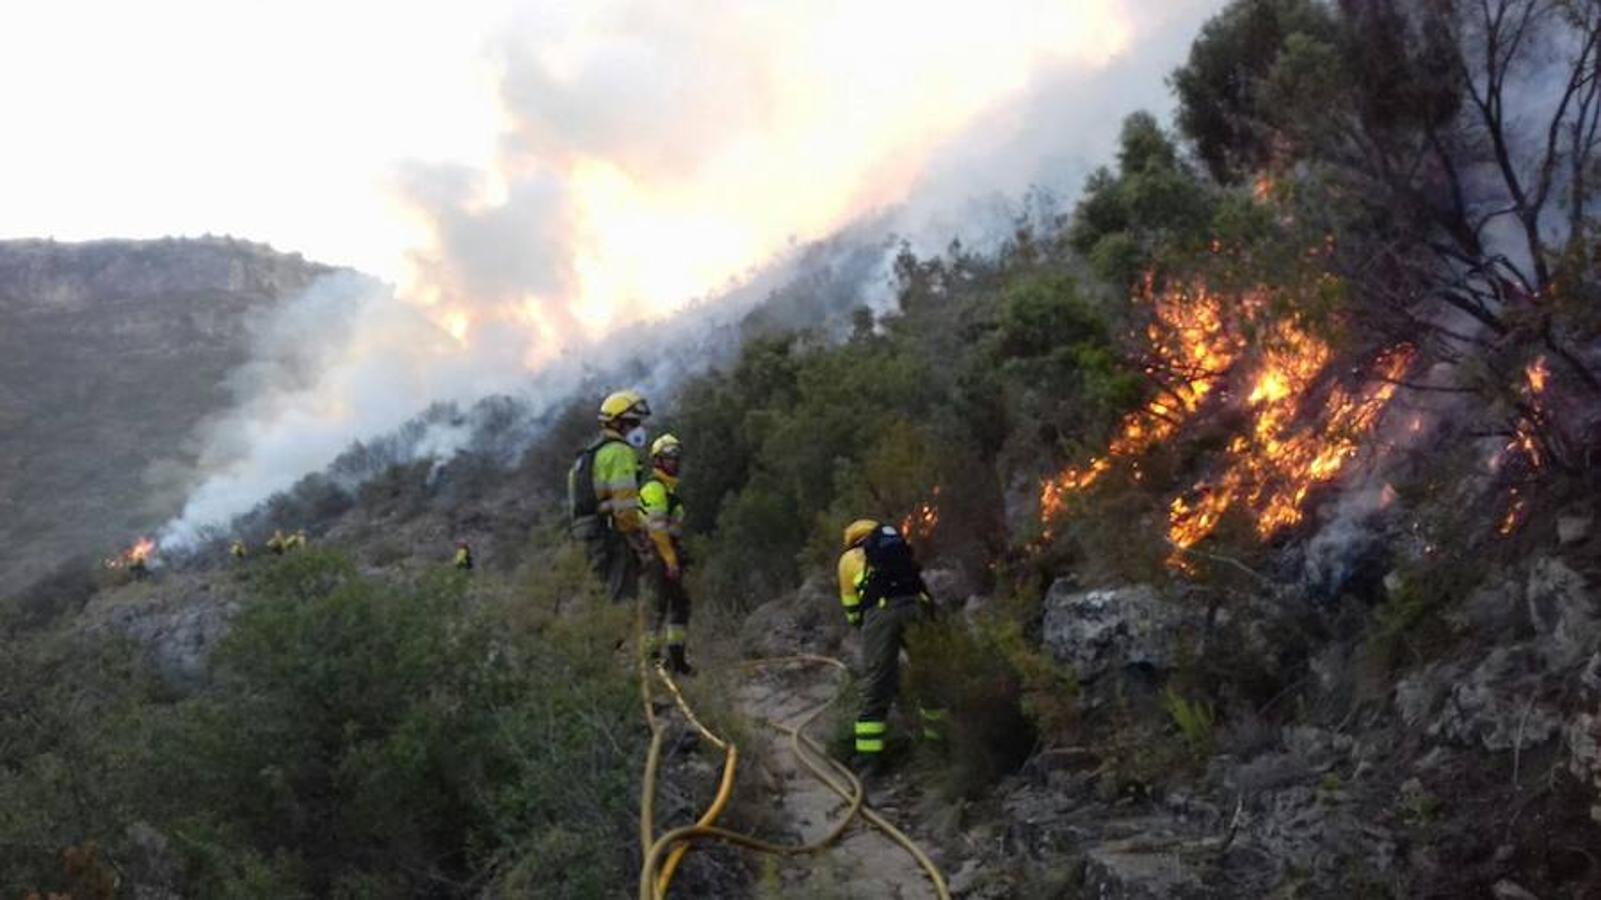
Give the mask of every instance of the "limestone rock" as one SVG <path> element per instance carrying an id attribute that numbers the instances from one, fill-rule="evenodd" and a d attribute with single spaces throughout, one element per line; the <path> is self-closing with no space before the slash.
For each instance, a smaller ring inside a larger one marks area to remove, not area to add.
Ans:
<path id="1" fill-rule="evenodd" d="M 1356 866 L 1372 875 L 1380 875 L 1394 868 L 1397 857 L 1396 841 L 1388 829 L 1365 820 L 1357 805 L 1340 793 L 1328 794 L 1306 785 L 1275 791 L 1252 817 L 1249 841 L 1286 869 L 1309 873 L 1315 883 L 1336 884 Z"/>
<path id="2" fill-rule="evenodd" d="M 1593 518 L 1588 516 L 1562 516 L 1557 519 L 1557 531 L 1559 542 L 1563 547 L 1579 543 L 1587 538 L 1591 532 L 1593 524 Z"/>
<path id="3" fill-rule="evenodd" d="M 1552 667 L 1565 668 L 1578 662 L 1592 651 L 1601 629 L 1595 596 L 1588 588 L 1583 577 L 1558 559 L 1542 558 L 1532 565 L 1526 587 L 1526 599 L 1530 621 L 1539 635 L 1541 652 Z"/>
<path id="4" fill-rule="evenodd" d="M 1569 767 L 1574 776 L 1591 784 L 1597 796 L 1601 798 L 1601 714 L 1581 713 L 1569 721 L 1564 730 L 1565 741 L 1571 755 Z M 1601 823 L 1601 800 L 1591 806 L 1591 818 Z"/>
<path id="5" fill-rule="evenodd" d="M 1142 845 L 1148 842 L 1142 836 L 1098 845 L 1087 851 L 1085 858 L 1085 879 L 1086 895 L 1109 900 L 1138 900 L 1192 896 L 1201 893 L 1202 885 L 1197 873 L 1188 866 L 1176 852 L 1146 849 Z"/>
<path id="6" fill-rule="evenodd" d="M 1545 668 L 1534 652 L 1526 648 L 1496 647 L 1483 661 L 1452 686 L 1442 709 L 1429 728 L 1428 735 L 1496 752 L 1536 746 L 1556 736 L 1562 727 L 1562 719 L 1556 712 L 1539 702 L 1539 690 Z"/>
<path id="7" fill-rule="evenodd" d="M 1395 686 L 1394 699 L 1396 710 L 1402 722 L 1409 728 L 1416 728 L 1425 724 L 1437 708 L 1442 699 L 1461 674 L 1461 667 L 1454 663 L 1436 663 L 1399 680 Z"/>
<path id="8" fill-rule="evenodd" d="M 1043 642 L 1057 660 L 1072 665 L 1083 680 L 1091 680 L 1105 673 L 1130 668 L 1160 671 L 1173 667 L 1182 640 L 1200 627 L 1203 611 L 1166 600 L 1148 585 L 1084 591 L 1078 591 L 1065 581 L 1059 581 L 1050 589 L 1044 603 Z"/>
<path id="9" fill-rule="evenodd" d="M 800 653 L 835 653 L 844 641 L 849 629 L 840 606 L 831 577 L 819 575 L 808 579 L 796 593 L 779 597 L 759 606 L 746 616 L 738 632 L 741 651 L 751 657 L 785 656 Z"/>

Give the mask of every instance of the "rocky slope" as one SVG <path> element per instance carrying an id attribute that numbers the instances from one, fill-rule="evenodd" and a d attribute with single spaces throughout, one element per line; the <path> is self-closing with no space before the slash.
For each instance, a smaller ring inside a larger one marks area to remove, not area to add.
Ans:
<path id="1" fill-rule="evenodd" d="M 332 269 L 258 244 L 210 237 L 196 240 L 107 241 L 73 244 L 39 240 L 0 242 L 0 573 L 7 591 L 20 587 L 72 555 L 103 553 L 178 511 L 194 458 L 185 441 L 199 423 L 226 403 L 225 376 L 245 359 L 250 315 L 285 300 Z"/>

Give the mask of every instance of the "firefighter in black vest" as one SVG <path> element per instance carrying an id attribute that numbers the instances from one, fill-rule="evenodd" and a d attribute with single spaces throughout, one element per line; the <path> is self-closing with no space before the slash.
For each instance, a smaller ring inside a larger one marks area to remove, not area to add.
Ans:
<path id="1" fill-rule="evenodd" d="M 656 602 L 655 622 L 657 637 L 666 644 L 668 670 L 676 674 L 693 675 L 695 669 L 687 662 L 685 651 L 690 610 L 690 600 L 684 584 L 684 567 L 686 562 L 681 541 L 685 511 L 677 492 L 679 466 L 683 447 L 675 436 L 668 434 L 657 439 L 651 446 L 652 473 L 641 489 L 640 496 L 648 533 L 656 552 L 650 567 L 650 578 Z"/>
<path id="2" fill-rule="evenodd" d="M 925 615 L 929 597 L 918 566 L 904 537 L 893 526 L 866 519 L 853 522 L 843 530 L 843 552 L 838 563 L 840 595 L 848 622 L 862 629 L 863 704 L 855 726 L 855 767 L 863 775 L 877 774 L 885 746 L 888 714 L 898 692 L 899 658 L 907 626 Z"/>
<path id="3" fill-rule="evenodd" d="M 572 535 L 584 544 L 593 571 L 606 586 L 608 596 L 616 603 L 635 598 L 642 561 L 651 554 L 640 509 L 637 450 L 644 448 L 648 439 L 643 423 L 651 414 L 645 398 L 633 391 L 618 391 L 605 398 L 597 415 L 601 428 L 599 435 L 579 452 L 568 476 L 568 501 Z"/>

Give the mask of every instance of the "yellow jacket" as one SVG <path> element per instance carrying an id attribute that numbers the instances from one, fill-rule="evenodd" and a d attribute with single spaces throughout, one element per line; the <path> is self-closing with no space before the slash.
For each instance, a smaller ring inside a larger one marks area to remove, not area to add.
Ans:
<path id="1" fill-rule="evenodd" d="M 677 545 L 681 536 L 684 513 L 683 505 L 678 499 L 676 491 L 678 479 L 656 468 L 652 478 L 646 482 L 640 492 L 640 502 L 644 516 L 645 526 L 659 556 L 669 570 L 676 570 L 681 563 Z"/>
<path id="2" fill-rule="evenodd" d="M 860 590 L 866 576 L 866 558 L 864 548 L 857 546 L 845 551 L 840 557 L 837 566 L 840 599 L 848 622 L 852 625 L 860 625 L 862 617 Z"/>
<path id="3" fill-rule="evenodd" d="M 596 451 L 593 466 L 593 483 L 600 515 L 610 515 L 615 530 L 622 532 L 635 532 L 644 528 L 640 510 L 638 477 L 639 463 L 634 450 L 615 433 L 608 431 L 606 436 L 616 438 L 607 442 Z"/>

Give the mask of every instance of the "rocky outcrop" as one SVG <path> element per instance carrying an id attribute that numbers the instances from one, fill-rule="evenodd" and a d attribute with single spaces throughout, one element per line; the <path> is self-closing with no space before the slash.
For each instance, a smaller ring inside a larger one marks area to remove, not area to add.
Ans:
<path id="1" fill-rule="evenodd" d="M 819 575 L 808 579 L 796 593 L 776 598 L 751 611 L 740 626 L 739 641 L 741 652 L 748 657 L 777 657 L 803 653 L 835 654 L 844 642 L 849 629 L 844 619 L 832 579 Z"/>
<path id="2" fill-rule="evenodd" d="M 88 632 L 105 630 L 133 639 L 146 648 L 161 675 L 176 688 L 189 689 L 199 686 L 205 678 L 210 655 L 226 634 L 239 608 L 238 599 L 204 578 L 175 577 L 156 583 L 137 583 L 101 596 L 86 613 Z"/>
<path id="3" fill-rule="evenodd" d="M 1545 663 L 1552 668 L 1567 668 L 1584 659 L 1592 652 L 1601 633 L 1601 613 L 1596 596 L 1582 577 L 1564 562 L 1550 558 L 1540 558 L 1533 563 L 1526 584 L 1525 595 L 1529 618 L 1537 635 L 1535 643 Z"/>
<path id="4" fill-rule="evenodd" d="M 1043 643 L 1058 661 L 1072 666 L 1082 682 L 1092 681 L 1107 673 L 1135 669 L 1158 673 L 1173 667 L 1183 640 L 1193 636 L 1204 621 L 1204 610 L 1170 601 L 1148 585 L 1081 591 L 1065 580 L 1054 583 L 1044 602 Z"/>

